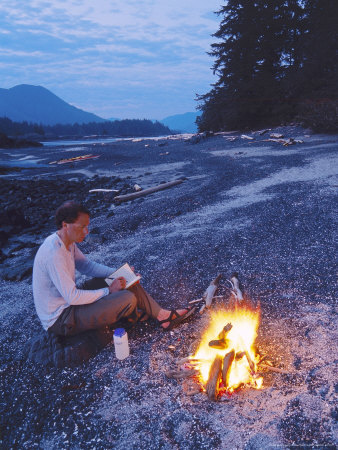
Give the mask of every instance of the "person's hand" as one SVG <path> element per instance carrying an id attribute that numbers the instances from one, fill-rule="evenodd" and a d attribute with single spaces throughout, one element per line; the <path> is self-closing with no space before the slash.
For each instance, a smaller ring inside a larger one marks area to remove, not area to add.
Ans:
<path id="1" fill-rule="evenodd" d="M 141 274 L 140 273 L 136 273 L 135 270 L 134 266 L 131 266 L 131 270 L 134 272 L 136 276 L 140 276 L 141 278 Z M 140 281 L 136 282 L 139 283 L 139 282 Z"/>
<path id="2" fill-rule="evenodd" d="M 125 289 L 126 285 L 126 279 L 123 277 L 119 277 L 114 280 L 109 287 L 109 291 L 110 293 L 117 292 L 121 290 Z"/>

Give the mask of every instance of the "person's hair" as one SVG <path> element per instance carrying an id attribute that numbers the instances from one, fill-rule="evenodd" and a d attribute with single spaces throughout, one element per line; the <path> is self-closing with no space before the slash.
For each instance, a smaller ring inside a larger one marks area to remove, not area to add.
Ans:
<path id="1" fill-rule="evenodd" d="M 65 202 L 56 210 L 55 219 L 57 229 L 62 229 L 62 222 L 70 223 L 74 223 L 78 217 L 80 213 L 86 214 L 90 216 L 89 210 L 83 205 L 71 200 Z"/>

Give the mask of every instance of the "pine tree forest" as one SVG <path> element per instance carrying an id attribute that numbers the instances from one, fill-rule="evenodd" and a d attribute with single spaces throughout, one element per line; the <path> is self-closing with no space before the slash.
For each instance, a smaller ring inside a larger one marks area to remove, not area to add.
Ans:
<path id="1" fill-rule="evenodd" d="M 211 45 L 210 56 L 214 58 L 212 69 L 217 79 L 208 93 L 196 96 L 202 113 L 198 121 L 199 131 L 214 131 L 252 128 L 296 122 L 320 131 L 333 131 L 338 129 L 338 0 L 257 0 L 229 0 L 217 13 L 221 19 L 219 28 L 213 36 L 218 40 Z"/>

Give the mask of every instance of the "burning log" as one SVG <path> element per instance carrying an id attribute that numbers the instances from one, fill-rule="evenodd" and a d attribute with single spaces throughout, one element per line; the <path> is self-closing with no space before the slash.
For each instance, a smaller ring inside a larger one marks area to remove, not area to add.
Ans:
<path id="1" fill-rule="evenodd" d="M 186 356 L 188 357 L 180 358 L 175 360 L 175 363 L 179 366 L 185 363 L 190 362 L 188 363 L 195 362 L 199 362 L 202 360 L 198 358 L 194 358 L 193 356 Z"/>
<path id="2" fill-rule="evenodd" d="M 235 356 L 235 359 L 238 360 L 242 359 L 245 355 L 245 352 L 243 351 L 241 352 L 237 352 Z"/>
<path id="3" fill-rule="evenodd" d="M 218 336 L 219 339 L 224 340 L 226 339 L 226 336 L 232 328 L 233 327 L 231 323 L 227 323 L 227 325 L 225 325 L 223 329 L 219 335 Z"/>
<path id="4" fill-rule="evenodd" d="M 256 373 L 256 369 L 254 361 L 252 360 L 250 355 L 248 351 L 246 349 L 245 351 L 245 355 L 248 361 L 252 375 L 254 375 Z"/>
<path id="5" fill-rule="evenodd" d="M 221 350 L 225 350 L 228 346 L 228 341 L 226 340 L 221 340 L 217 339 L 219 340 L 213 340 L 209 341 L 208 345 L 212 348 Z"/>
<path id="6" fill-rule="evenodd" d="M 226 338 L 226 336 L 232 328 L 232 324 L 230 323 L 228 323 L 219 334 L 217 340 L 213 340 L 208 343 L 209 347 L 222 350 L 227 348 L 228 346 L 228 341 Z"/>
<path id="7" fill-rule="evenodd" d="M 236 351 L 232 350 L 230 352 L 225 355 L 223 362 L 222 377 L 224 386 L 227 388 L 229 385 L 229 380 L 230 376 L 231 366 L 234 360 L 235 356 L 235 352 Z"/>
<path id="8" fill-rule="evenodd" d="M 203 295 L 202 298 L 204 301 L 204 303 L 199 312 L 202 314 L 205 308 L 209 308 L 210 307 L 215 293 L 218 287 L 220 281 L 221 275 L 220 273 L 210 284 Z"/>
<path id="9" fill-rule="evenodd" d="M 210 368 L 208 380 L 206 386 L 206 391 L 209 399 L 215 401 L 217 400 L 218 392 L 218 388 L 221 377 L 222 367 L 222 357 L 218 355 L 217 355 L 214 360 Z"/>

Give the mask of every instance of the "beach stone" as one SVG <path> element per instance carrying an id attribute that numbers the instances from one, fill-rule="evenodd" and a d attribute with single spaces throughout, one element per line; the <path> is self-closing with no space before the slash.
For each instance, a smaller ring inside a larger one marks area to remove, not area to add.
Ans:
<path id="1" fill-rule="evenodd" d="M 10 233 L 5 229 L 1 228 L 0 231 L 0 246 L 2 247 L 7 242 L 10 235 Z"/>
<path id="2" fill-rule="evenodd" d="M 113 331 L 106 327 L 98 330 L 90 330 L 74 336 L 63 337 L 43 331 L 38 335 L 32 338 L 27 344 L 27 359 L 32 362 L 40 364 L 44 366 L 61 368 L 68 367 L 75 367 L 87 361 L 99 353 L 113 338 Z"/>
<path id="3" fill-rule="evenodd" d="M 0 222 L 2 225 L 11 225 L 16 227 L 20 229 L 27 228 L 30 226 L 30 222 L 27 219 L 22 211 L 18 208 L 14 208 L 8 207 L 9 208 L 5 208 L 5 210 L 0 213 Z"/>

